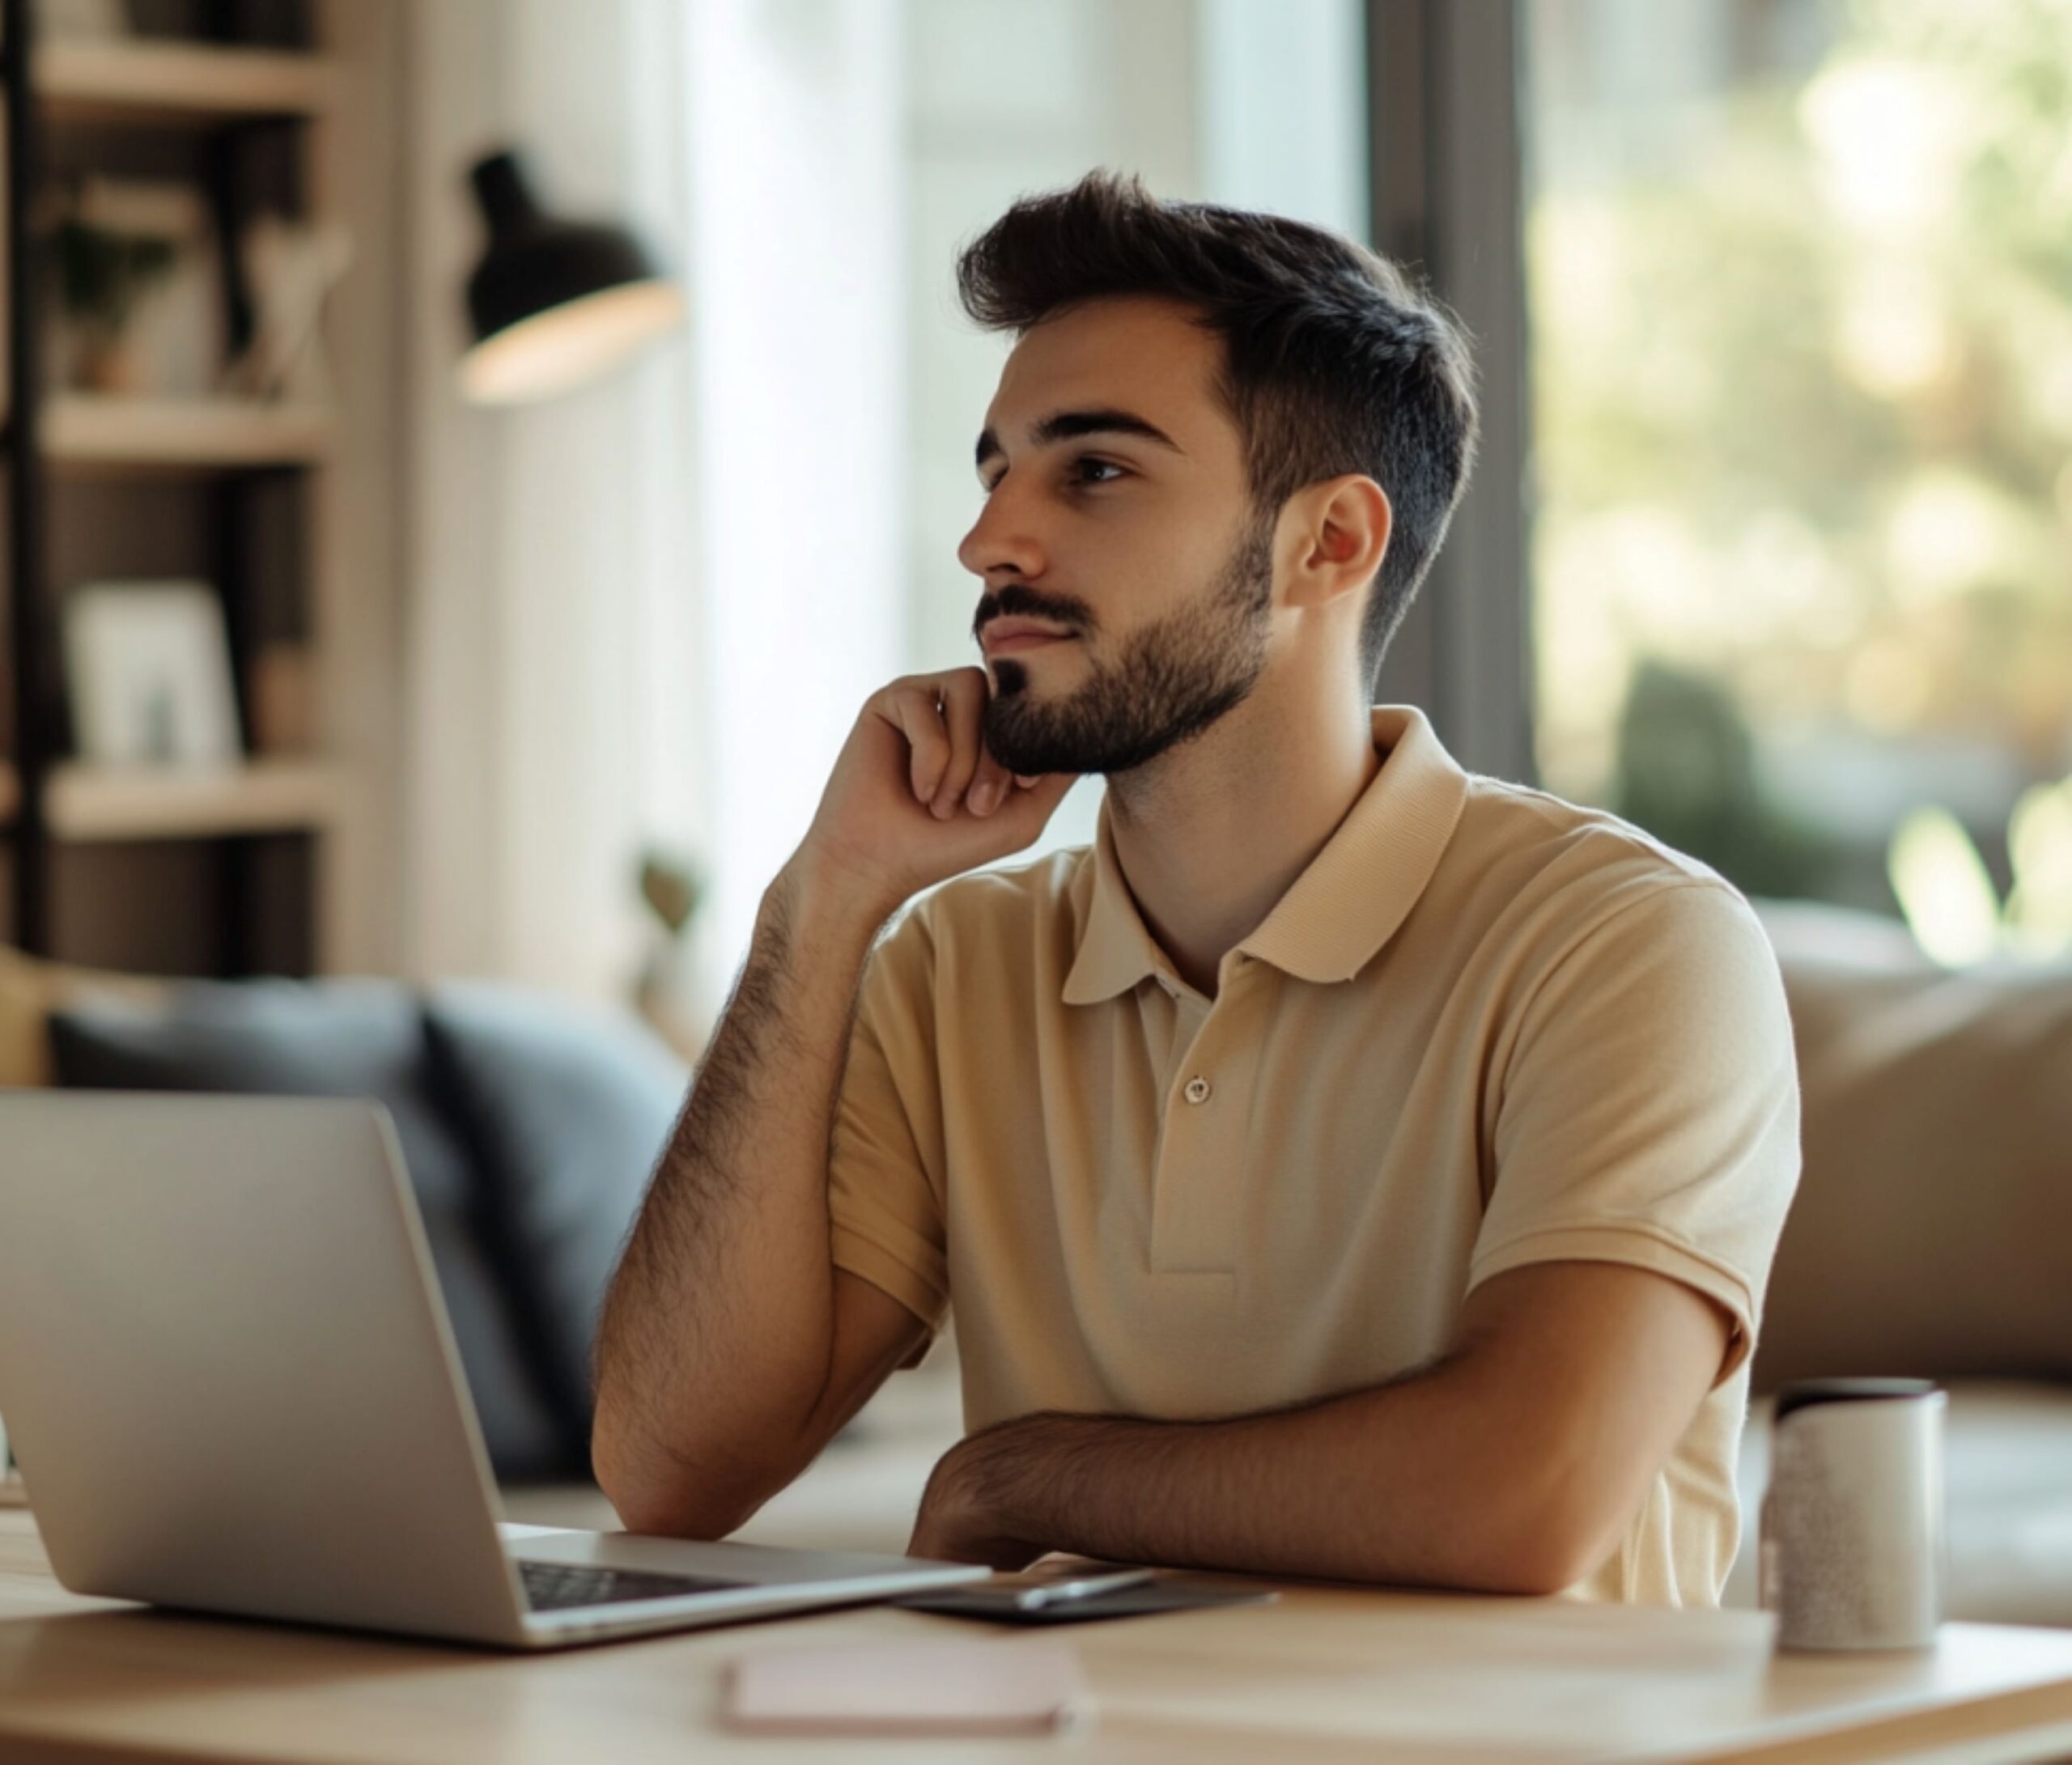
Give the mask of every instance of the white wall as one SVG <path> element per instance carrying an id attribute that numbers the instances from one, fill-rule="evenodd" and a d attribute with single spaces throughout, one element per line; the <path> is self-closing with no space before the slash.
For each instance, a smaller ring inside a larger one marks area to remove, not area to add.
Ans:
<path id="1" fill-rule="evenodd" d="M 953 556 L 979 502 L 970 451 L 1008 343 L 974 330 L 955 308 L 955 253 L 1022 192 L 1064 184 L 1099 164 L 1137 170 L 1157 194 L 1249 202 L 1357 228 L 1361 214 L 1357 0 L 420 0 L 412 6 L 412 276 L 410 967 L 421 975 L 483 971 L 591 995 L 624 992 L 647 932 L 633 883 L 642 846 L 659 839 L 698 856 L 713 883 L 698 945 L 706 1001 L 715 1003 L 743 954 L 760 893 L 800 838 L 862 699 L 896 673 L 975 660 L 968 627 L 979 586 Z M 481 243 L 464 178 L 475 154 L 507 139 L 529 151 L 550 206 L 628 219 L 684 274 L 690 300 L 686 335 L 618 380 L 546 406 L 494 414 L 468 409 L 452 391 L 463 281 Z M 1068 797 L 1044 843 L 1090 838 L 1098 787 Z"/>
<path id="2" fill-rule="evenodd" d="M 639 965 L 648 930 L 634 882 L 642 847 L 659 840 L 698 856 L 713 882 L 699 949 L 708 999 L 738 962 L 761 889 L 804 830 L 823 779 L 864 697 L 896 669 L 902 611 L 903 350 L 897 16 L 885 0 L 427 0 L 414 9 L 413 363 L 410 968 L 420 975 L 486 972 L 581 994 L 623 995 Z M 482 241 L 464 185 L 473 155 L 500 140 L 528 151 L 550 207 L 626 219 L 684 274 L 691 303 L 686 335 L 614 380 L 550 405 L 492 414 L 462 406 L 452 388 L 463 282 Z"/>
<path id="3" fill-rule="evenodd" d="M 865 698 L 901 670 L 899 639 L 906 599 L 906 332 L 901 305 L 906 197 L 900 164 L 902 109 L 896 11 L 884 0 L 700 0 L 692 15 L 687 104 L 694 196 L 694 328 L 698 378 L 698 494 L 704 520 L 696 571 L 713 662 L 706 676 L 715 893 L 703 928 L 708 965 L 729 974 L 745 951 L 759 894 L 805 830 L 822 787 Z"/>
<path id="4" fill-rule="evenodd" d="M 552 404 L 495 413 L 466 407 L 453 388 L 453 365 L 466 342 L 461 291 L 482 241 L 465 180 L 473 158 L 498 143 L 516 143 L 529 157 L 544 203 L 561 213 L 614 216 L 637 227 L 665 261 L 682 263 L 687 243 L 678 10 L 663 0 L 591 0 L 575 31 L 565 0 L 431 0 L 411 10 L 414 80 L 411 539 L 410 968 L 419 975 L 491 973 L 577 993 L 615 994 L 639 962 L 643 928 L 633 887 L 639 852 L 648 840 L 698 838 L 706 766 L 697 748 L 695 595 L 690 586 L 690 354 L 681 340 L 662 346 L 632 372 Z"/>
<path id="5" fill-rule="evenodd" d="M 1358 0 L 1199 0 L 1199 138 L 1203 196 L 1209 201 L 1305 219 L 1365 240 L 1369 231 L 1364 27 Z"/>

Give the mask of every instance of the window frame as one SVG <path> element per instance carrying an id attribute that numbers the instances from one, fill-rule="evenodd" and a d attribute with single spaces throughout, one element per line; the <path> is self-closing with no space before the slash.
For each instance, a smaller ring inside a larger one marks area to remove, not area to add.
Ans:
<path id="1" fill-rule="evenodd" d="M 1524 248 L 1523 33 L 1516 0 L 1365 0 L 1371 240 L 1378 249 L 1423 277 L 1469 331 L 1477 366 L 1480 404 L 1480 456 L 1446 540 L 1383 664 L 1378 697 L 1420 705 L 1457 759 L 1469 770 L 1528 783 L 1536 780 L 1529 552 L 1531 434 Z"/>

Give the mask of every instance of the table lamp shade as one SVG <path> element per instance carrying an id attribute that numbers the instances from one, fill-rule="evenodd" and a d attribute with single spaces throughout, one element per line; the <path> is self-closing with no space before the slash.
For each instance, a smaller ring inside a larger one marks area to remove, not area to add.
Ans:
<path id="1" fill-rule="evenodd" d="M 516 155 L 505 151 L 483 159 L 472 169 L 472 183 L 490 233 L 488 244 L 467 286 L 467 300 L 475 341 L 459 365 L 462 392 L 472 402 L 506 405 L 551 397 L 597 379 L 682 321 L 683 297 L 630 232 L 618 227 L 561 220 L 543 212 L 531 193 Z"/>

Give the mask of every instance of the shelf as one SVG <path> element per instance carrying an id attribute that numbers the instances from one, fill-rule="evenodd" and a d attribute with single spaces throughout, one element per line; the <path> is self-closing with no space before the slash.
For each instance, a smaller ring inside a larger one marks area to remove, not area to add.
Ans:
<path id="1" fill-rule="evenodd" d="M 339 80 L 335 66 L 319 55 L 155 40 L 51 41 L 36 49 L 35 84 L 49 120 L 57 124 L 199 128 L 273 117 L 306 117 L 322 113 L 335 101 Z"/>
<path id="2" fill-rule="evenodd" d="M 270 466 L 291 467 L 318 464 L 330 456 L 335 437 L 334 416 L 325 407 L 259 405 L 226 400 L 150 401 L 69 393 L 53 397 L 45 409 L 40 437 L 44 452 L 54 469 L 76 473 L 134 469 L 200 472 Z"/>
<path id="3" fill-rule="evenodd" d="M 389 168 L 390 124 L 407 108 L 400 60 L 420 7 L 414 0 L 315 0 L 289 8 L 308 34 L 258 44 L 123 32 L 83 36 L 46 28 L 15 45 L 14 125 L 40 145 L 43 182 L 102 175 L 114 186 L 103 219 L 120 231 L 127 183 L 138 231 L 154 229 L 142 191 L 160 180 L 211 206 L 210 250 L 223 248 L 253 204 L 352 237 L 357 266 L 327 298 L 325 329 L 337 389 L 289 380 L 306 399 L 289 407 L 257 401 L 253 380 L 214 371 L 126 381 L 59 372 L 56 303 L 11 300 L 17 350 L 41 367 L 12 404 L 0 387 L 0 477 L 40 499 L 44 542 L 6 597 L 34 609 L 35 653 L 0 660 L 0 689 L 40 679 L 52 696 L 34 774 L 15 777 L 0 728 L 0 889 L 30 910 L 28 923 L 0 912 L 32 945 L 76 935 L 139 967 L 172 969 L 261 958 L 329 973 L 381 965 L 400 923 L 385 892 L 390 778 L 359 757 L 380 733 L 339 712 L 391 689 L 383 609 L 350 592 L 355 536 L 390 532 L 401 490 L 381 455 L 397 401 L 380 367 L 405 341 L 389 261 L 406 254 L 410 220 Z M 65 680 L 62 601 L 78 581 L 105 576 L 221 578 L 223 558 L 237 566 L 228 590 L 261 630 L 302 632 L 308 677 L 292 696 L 312 730 L 338 724 L 342 740 L 316 752 L 233 753 L 215 768 L 100 766 L 64 752 L 57 695 Z M 24 0 L 25 9 L 134 14 L 191 23 L 284 9 L 118 0 Z M 32 805 L 40 869 L 19 863 Z M 225 940 L 224 921 L 249 907 L 253 928 Z"/>
<path id="4" fill-rule="evenodd" d="M 77 842 L 195 838 L 319 829 L 336 819 L 345 798 L 344 777 L 338 770 L 320 761 L 260 760 L 225 768 L 116 767 L 69 762 L 53 768 L 45 789 L 46 815 L 53 838 Z M 0 791 L 11 820 L 18 796 L 12 767 L 0 767 Z"/>

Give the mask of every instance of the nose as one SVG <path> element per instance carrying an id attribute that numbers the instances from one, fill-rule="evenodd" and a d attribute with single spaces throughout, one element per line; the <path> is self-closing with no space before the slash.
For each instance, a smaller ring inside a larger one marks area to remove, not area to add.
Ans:
<path id="1" fill-rule="evenodd" d="M 996 571 L 1007 572 L 1017 579 L 1032 579 L 1040 575 L 1045 562 L 1043 548 L 1028 518 L 1030 511 L 1004 481 L 985 500 L 976 520 L 959 545 L 956 553 L 961 564 L 971 573 L 987 579 Z"/>

